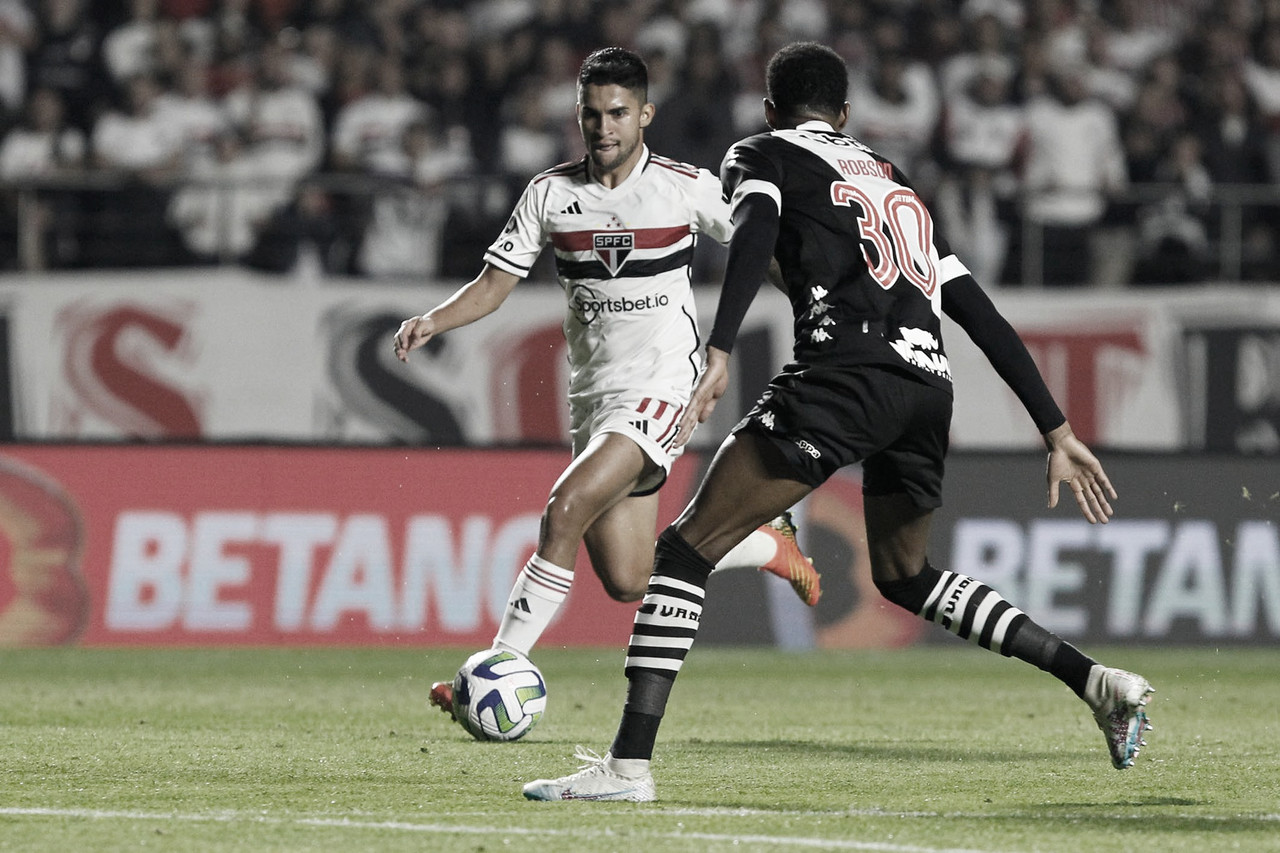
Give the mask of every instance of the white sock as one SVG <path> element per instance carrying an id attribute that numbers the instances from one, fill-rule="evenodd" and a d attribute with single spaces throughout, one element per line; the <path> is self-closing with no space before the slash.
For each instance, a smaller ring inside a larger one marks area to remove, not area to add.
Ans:
<path id="1" fill-rule="evenodd" d="M 519 574 L 513 587 L 498 631 L 493 642 L 494 647 L 503 647 L 527 655 L 555 616 L 568 593 L 574 577 L 574 570 L 557 566 L 541 558 L 535 553 Z"/>
<path id="2" fill-rule="evenodd" d="M 777 552 L 777 543 L 773 537 L 758 529 L 751 532 L 746 538 L 727 553 L 715 566 L 715 571 L 744 568 L 759 569 L 775 557 Z"/>
<path id="3" fill-rule="evenodd" d="M 617 759 L 610 754 L 606 757 L 606 768 L 618 776 L 629 779 L 634 779 L 642 776 L 650 771 L 650 759 Z"/>

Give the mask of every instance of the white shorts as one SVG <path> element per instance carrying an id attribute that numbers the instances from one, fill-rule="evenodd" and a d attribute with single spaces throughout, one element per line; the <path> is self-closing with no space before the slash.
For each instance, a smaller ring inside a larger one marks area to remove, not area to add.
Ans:
<path id="1" fill-rule="evenodd" d="M 665 481 L 676 458 L 683 453 L 683 447 L 673 447 L 679 428 L 679 420 L 685 409 L 684 403 L 665 402 L 652 397 L 614 396 L 593 402 L 592 406 L 571 406 L 571 428 L 572 448 L 574 457 L 583 452 L 594 437 L 606 433 L 619 433 L 631 439 L 659 468 L 650 475 L 642 477 L 631 496 L 643 496 L 657 491 Z"/>

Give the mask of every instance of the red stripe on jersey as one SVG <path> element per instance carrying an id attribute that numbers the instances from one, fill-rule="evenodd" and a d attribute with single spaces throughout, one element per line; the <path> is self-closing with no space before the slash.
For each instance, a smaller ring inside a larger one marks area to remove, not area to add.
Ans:
<path id="1" fill-rule="evenodd" d="M 690 178 L 697 178 L 698 174 L 697 167 L 655 155 L 650 159 L 653 164 L 667 169 Z"/>
<path id="2" fill-rule="evenodd" d="M 591 251 L 593 247 L 593 238 L 594 234 L 629 233 L 634 234 L 634 249 L 659 249 L 673 245 L 689 235 L 691 231 L 688 225 L 666 228 L 634 229 L 628 232 L 598 231 L 584 231 L 556 232 L 551 235 L 551 241 L 555 249 L 562 251 Z"/>
<path id="3" fill-rule="evenodd" d="M 649 405 L 652 401 L 652 398 L 648 397 L 643 398 L 637 410 L 637 413 L 644 414 Z"/>
<path id="4" fill-rule="evenodd" d="M 561 175 L 568 175 L 581 170 L 585 170 L 586 163 L 585 159 L 560 164 L 541 173 L 533 179 L 532 183 L 536 184 L 550 177 Z"/>

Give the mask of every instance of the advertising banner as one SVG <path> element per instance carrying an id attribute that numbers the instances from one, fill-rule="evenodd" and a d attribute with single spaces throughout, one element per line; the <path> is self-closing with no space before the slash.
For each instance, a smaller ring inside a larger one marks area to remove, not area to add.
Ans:
<path id="1" fill-rule="evenodd" d="M 1280 465 L 1229 457 L 1121 457 L 1105 459 L 1107 471 L 1120 496 L 1110 523 L 1091 525 L 1080 516 L 1069 493 L 1055 511 L 1044 509 L 1043 460 L 962 454 L 949 463 L 945 506 L 933 528 L 937 564 L 985 580 L 1045 627 L 1069 639 L 1100 643 L 1268 643 L 1280 641 Z"/>
<path id="2" fill-rule="evenodd" d="M 237 270 L 0 276 L 0 347 L 6 360 L 0 381 L 0 436 L 21 441 L 115 441 L 284 442 L 339 445 L 528 446 L 566 442 L 565 293 L 553 283 L 522 282 L 498 310 L 474 324 L 440 336 L 404 364 L 395 359 L 390 340 L 401 321 L 451 296 L 457 283 L 388 284 L 340 279 L 312 284 Z M 1159 292 L 1085 293 L 994 291 L 993 300 L 1022 336 L 1078 435 L 1095 447 L 1148 451 L 1205 450 L 1280 456 L 1280 344 L 1280 290 L 1217 286 Z M 1036 449 L 1040 439 L 1019 402 L 960 328 L 945 320 L 944 335 L 958 394 L 951 443 L 957 449 Z M 693 441 L 694 448 L 711 450 L 790 355 L 792 319 L 785 296 L 765 286 L 752 306 L 735 347 L 731 389 L 712 419 Z M 701 330 L 709 332 L 719 295 L 714 286 L 695 289 Z"/>
<path id="3" fill-rule="evenodd" d="M 138 645 L 343 644 L 487 646 L 498 626 L 511 585 L 535 547 L 545 496 L 568 460 L 567 452 L 344 449 L 269 447 L 61 447 L 11 446 L 0 452 L 0 528 L 6 553 L 0 577 L 0 645 Z M 625 646 L 635 607 L 608 600 L 584 556 L 569 598 L 543 644 Z M 664 494 L 663 519 L 675 517 L 695 466 L 677 466 Z"/>
<path id="4" fill-rule="evenodd" d="M 546 494 L 568 460 L 566 451 L 221 446 L 9 446 L 0 451 L 0 645 L 455 645 L 484 648 L 495 633 L 512 582 L 534 548 Z M 934 564 L 983 579 L 1043 625 L 1076 643 L 1274 644 L 1280 636 L 1280 465 L 1225 457 L 1122 455 L 1105 459 L 1120 496 L 1110 524 L 1088 525 L 1067 497 L 1055 511 L 1044 508 L 1043 459 L 1040 455 L 957 453 L 950 459 L 943 506 L 934 519 L 930 556 Z M 796 507 L 801 544 L 822 573 L 823 597 L 815 608 L 804 607 L 784 580 L 751 570 L 714 573 L 710 580 L 699 642 L 796 648 L 886 648 L 921 642 L 957 642 L 939 628 L 884 602 L 871 582 L 857 469 L 845 469 Z M 625 647 L 635 606 L 608 600 L 583 554 L 569 598 L 542 644 Z M 691 451 L 676 466 L 661 494 L 660 526 L 670 522 L 686 503 L 708 457 Z"/>
<path id="5" fill-rule="evenodd" d="M 1080 514 L 1070 493 L 1061 495 L 1058 508 L 1046 509 L 1043 455 L 962 453 L 949 458 L 942 507 L 933 518 L 929 557 L 933 565 L 980 578 L 1045 627 L 1084 647 L 1103 644 L 1202 645 L 1276 644 L 1280 639 L 1280 463 L 1218 456 L 1104 454 L 1106 470 L 1120 494 L 1110 523 L 1090 525 Z M 809 644 L 826 648 L 898 647 L 918 643 L 963 643 L 942 629 L 885 602 L 871 581 L 857 471 L 847 468 L 806 499 L 800 513 L 800 542 L 822 574 L 823 597 L 813 609 L 797 606 L 793 596 L 770 597 L 762 580 L 712 575 L 699 641 L 794 646 L 807 625 Z"/>
<path id="6" fill-rule="evenodd" d="M 564 293 L 554 284 L 527 283 L 518 286 L 500 309 L 481 321 L 437 337 L 403 364 L 394 356 L 391 339 L 403 319 L 431 308 L 454 292 L 449 286 L 398 287 L 365 283 L 306 287 L 271 277 L 232 271 L 137 277 L 111 273 L 40 278 L 0 277 L 0 293 L 11 296 L 4 311 L 13 356 L 11 434 L 20 440 L 91 441 L 164 440 L 222 442 L 277 441 L 335 444 L 406 444 L 422 446 L 565 445 L 568 439 L 568 372 L 562 327 L 566 310 Z M 722 410 L 693 445 L 712 448 L 788 357 L 792 322 L 782 295 L 770 290 L 749 313 L 738 342 L 742 357 Z M 699 300 L 705 328 L 715 313 L 715 292 Z"/>

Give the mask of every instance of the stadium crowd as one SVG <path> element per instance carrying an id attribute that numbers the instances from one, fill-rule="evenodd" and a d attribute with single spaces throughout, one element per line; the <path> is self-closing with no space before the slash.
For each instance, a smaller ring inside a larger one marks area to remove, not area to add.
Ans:
<path id="1" fill-rule="evenodd" d="M 282 272 L 311 267 L 351 275 L 467 277 L 531 174 L 581 154 L 573 116 L 576 68 L 589 50 L 608 43 L 631 47 L 647 58 L 657 117 L 645 136 L 653 150 L 715 171 L 729 144 L 762 128 L 763 66 L 785 42 L 806 38 L 833 45 L 850 64 L 852 117 L 847 130 L 902 167 L 935 208 L 948 237 L 983 282 L 1116 286 L 1210 280 L 1220 276 L 1219 247 L 1230 236 L 1242 280 L 1275 279 L 1280 196 L 1267 191 L 1280 180 L 1280 0 L 360 0 L 0 0 L 0 267 L 31 269 L 229 263 Z M 1248 203 L 1224 209 L 1223 192 L 1242 188 Z"/>

